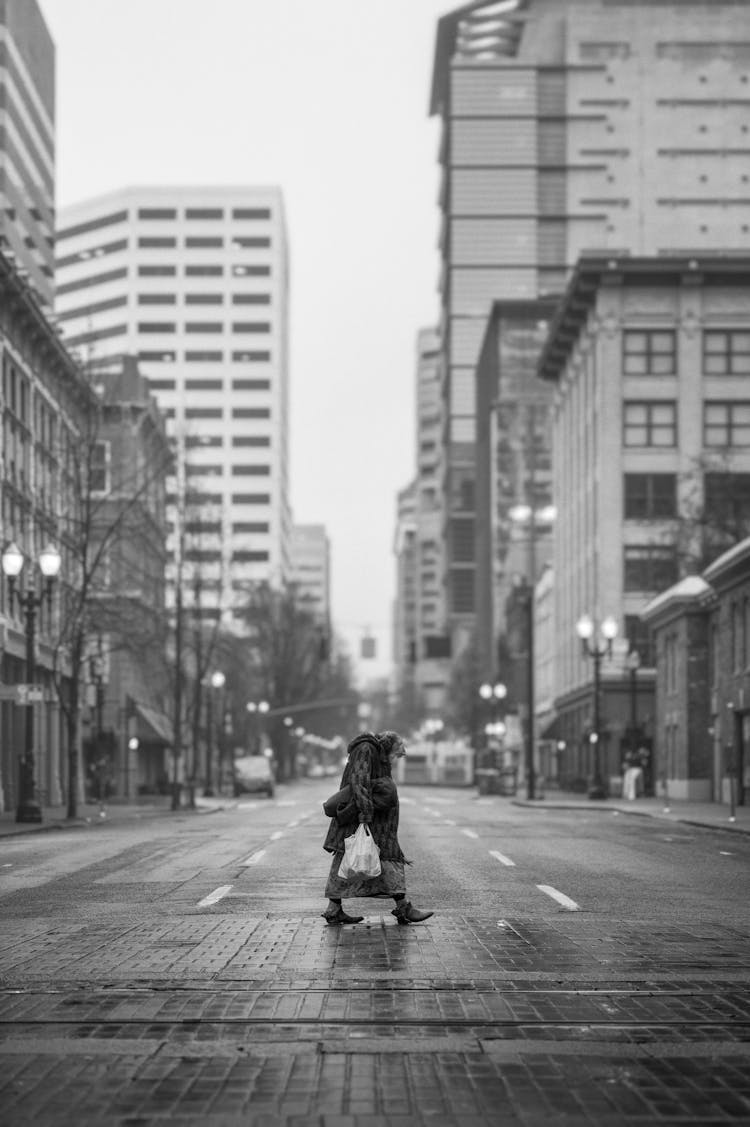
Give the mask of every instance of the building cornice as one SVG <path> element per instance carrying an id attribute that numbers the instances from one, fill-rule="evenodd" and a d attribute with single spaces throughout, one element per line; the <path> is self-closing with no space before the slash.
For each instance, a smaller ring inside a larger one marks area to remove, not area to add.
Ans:
<path id="1" fill-rule="evenodd" d="M 539 361 L 538 373 L 541 379 L 558 381 L 601 289 L 608 286 L 649 287 L 658 286 L 676 288 L 683 286 L 733 286 L 750 288 L 750 254 L 744 255 L 657 256 L 639 257 L 598 255 L 581 257 L 574 270 L 553 321 Z"/>
<path id="2" fill-rule="evenodd" d="M 716 586 L 720 586 L 733 578 L 739 573 L 746 577 L 750 577 L 750 536 L 729 549 L 709 565 L 703 573 L 706 581 Z"/>

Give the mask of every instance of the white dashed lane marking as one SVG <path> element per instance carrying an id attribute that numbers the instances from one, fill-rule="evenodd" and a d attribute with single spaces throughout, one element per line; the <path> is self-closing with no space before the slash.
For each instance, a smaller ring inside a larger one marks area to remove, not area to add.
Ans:
<path id="1" fill-rule="evenodd" d="M 478 839 L 478 834 L 472 830 L 464 828 L 460 831 L 466 836 L 473 839 Z"/>
<path id="2" fill-rule="evenodd" d="M 500 852 L 489 850 L 490 855 L 504 865 L 511 867 L 515 867 L 515 862 Z"/>
<path id="3" fill-rule="evenodd" d="M 563 907 L 571 911 L 575 911 L 580 910 L 579 905 L 574 901 L 563 893 L 551 886 L 547 885 L 537 885 L 538 889 L 555 900 Z"/>
<path id="4" fill-rule="evenodd" d="M 266 853 L 266 850 L 262 849 L 248 856 L 241 864 L 245 867 L 258 863 Z"/>
<path id="5" fill-rule="evenodd" d="M 216 903 L 224 897 L 231 889 L 233 885 L 229 885 L 221 886 L 216 889 L 198 903 L 198 907 L 207 907 Z"/>
<path id="6" fill-rule="evenodd" d="M 276 831 L 270 835 L 270 840 L 273 841 L 277 840 L 283 836 L 283 831 Z"/>

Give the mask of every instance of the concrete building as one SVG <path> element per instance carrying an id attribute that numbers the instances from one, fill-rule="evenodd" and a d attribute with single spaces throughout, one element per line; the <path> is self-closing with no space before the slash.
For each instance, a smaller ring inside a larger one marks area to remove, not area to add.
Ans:
<path id="1" fill-rule="evenodd" d="M 3 90 L 0 144 L 0 249 L 21 271 L 46 314 L 51 313 L 54 289 L 55 111 L 55 47 L 36 0 L 4 0 L 0 5 L 0 80 Z"/>
<path id="2" fill-rule="evenodd" d="M 289 578 L 291 523 L 288 496 L 288 264 L 283 200 L 279 189 L 256 187 L 132 187 L 74 205 L 61 212 L 57 236 L 57 314 L 65 342 L 89 365 L 132 353 L 164 412 L 176 450 L 177 475 L 170 496 L 172 583 L 178 565 L 189 604 L 192 571 L 201 570 L 201 605 L 193 609 L 208 619 L 220 617 L 229 625 L 249 583 L 268 579 L 273 585 Z"/>
<path id="3" fill-rule="evenodd" d="M 668 4 L 642 0 L 510 0 L 503 4 L 480 2 L 463 5 L 437 21 L 430 113 L 441 117 L 440 356 L 444 422 L 441 457 L 445 467 L 439 497 L 446 548 L 443 575 L 454 638 L 460 644 L 472 627 L 477 602 L 470 559 L 457 559 L 450 546 L 461 540 L 456 526 L 474 514 L 459 504 L 475 471 L 476 415 L 475 370 L 492 302 L 561 295 L 572 267 L 583 253 L 659 255 L 735 251 L 746 244 L 750 225 L 748 93 L 750 49 L 746 32 L 747 7 L 732 0 L 678 0 Z"/>
<path id="4" fill-rule="evenodd" d="M 128 797 L 165 788 L 171 765 L 168 750 L 173 741 L 172 693 L 165 613 L 166 525 L 166 485 L 172 459 L 163 417 L 133 357 L 95 373 L 101 402 L 90 444 L 93 473 L 90 507 L 92 545 L 106 542 L 105 559 L 95 575 L 96 595 L 88 611 L 90 631 L 87 668 L 89 710 L 84 719 L 84 767 L 89 797 L 111 794 Z"/>
<path id="5" fill-rule="evenodd" d="M 685 577 L 652 600 L 644 610 L 642 617 L 652 631 L 655 668 L 654 732 L 657 757 L 657 791 L 677 799 L 700 801 L 709 801 L 721 794 L 721 777 L 726 774 L 727 763 L 722 763 L 721 744 L 719 739 L 717 760 L 718 788 L 715 793 L 712 766 L 712 735 L 709 645 L 710 633 L 710 606 L 715 601 L 713 589 L 700 575 Z"/>
<path id="6" fill-rule="evenodd" d="M 417 605 L 417 578 L 418 568 L 416 502 L 417 490 L 416 481 L 412 482 L 399 492 L 394 549 L 396 564 L 396 592 L 394 602 L 393 642 L 394 686 L 402 713 L 416 721 L 420 707 L 416 694 L 415 668 L 419 643 Z"/>
<path id="7" fill-rule="evenodd" d="M 593 662 L 584 657 L 575 624 L 587 613 L 597 624 L 611 614 L 620 627 L 612 655 L 601 661 L 601 702 L 600 755 L 606 778 L 618 777 L 623 738 L 629 722 L 630 691 L 642 735 L 654 743 L 654 778 L 661 753 L 654 725 L 654 657 L 641 614 L 653 597 L 687 575 L 699 572 L 739 537 L 738 528 L 750 532 L 750 403 L 746 384 L 750 366 L 750 338 L 746 329 L 750 289 L 747 259 L 706 255 L 698 257 L 611 258 L 585 257 L 579 261 L 549 332 L 540 363 L 540 375 L 556 387 L 553 446 L 555 661 L 557 726 L 566 748 L 560 776 L 565 780 L 585 779 L 592 770 Z M 629 677 L 628 654 L 636 650 L 641 661 L 634 680 Z"/>
<path id="8" fill-rule="evenodd" d="M 655 720 L 660 784 L 671 797 L 720 802 L 731 806 L 750 803 L 750 537 L 745 537 L 713 561 L 700 576 L 688 576 L 656 597 L 646 606 L 642 617 L 652 631 L 657 664 Z"/>
<path id="9" fill-rule="evenodd" d="M 714 800 L 742 805 L 750 804 L 750 538 L 746 537 L 713 562 L 703 573 L 703 577 L 711 586 L 715 594 L 709 627 L 709 681 L 710 693 L 708 734 L 711 738 L 711 773 Z"/>
<path id="10" fill-rule="evenodd" d="M 300 602 L 323 628 L 328 638 L 331 627 L 331 560 L 330 543 L 324 524 L 294 524 L 292 528 L 290 556 L 290 583 L 294 588 Z"/>
<path id="11" fill-rule="evenodd" d="M 414 672 L 415 691 L 425 717 L 442 718 L 446 712 L 450 666 L 451 640 L 445 592 L 442 582 L 444 549 L 439 498 L 441 486 L 441 444 L 442 421 L 439 354 L 439 338 L 437 330 L 425 328 L 418 333 L 416 363 L 416 438 L 417 458 L 414 506 L 415 538 L 415 632 L 416 652 Z"/>
<path id="12" fill-rule="evenodd" d="M 475 550 L 471 563 L 475 569 L 476 631 L 482 680 L 515 680 L 502 647 L 506 634 L 508 605 L 516 596 L 521 578 L 533 585 L 551 556 L 552 483 L 551 442 L 553 389 L 537 377 L 538 358 L 555 304 L 548 300 L 524 301 L 510 300 L 493 302 L 475 372 L 477 413 L 474 506 L 476 517 L 463 518 L 472 530 Z"/>
<path id="13" fill-rule="evenodd" d="M 77 531 L 69 517 L 76 509 L 75 478 L 70 462 L 95 401 L 90 387 L 46 319 L 28 278 L 0 251 L 0 345 L 2 433 L 0 460 L 0 535 L 4 548 L 15 542 L 26 559 L 17 589 L 40 597 L 44 591 L 36 561 L 50 541 L 58 548 L 63 560 L 50 607 L 44 599 L 33 614 L 35 646 L 34 669 L 27 669 L 28 618 L 0 572 L 0 809 L 15 809 L 19 794 L 19 759 L 24 749 L 27 711 L 33 707 L 35 780 L 39 803 L 62 803 L 66 782 L 64 725 L 54 685 L 55 645 L 60 631 L 62 591 L 74 582 L 78 571 L 77 545 L 71 542 Z M 22 704 L 17 685 L 39 685 L 42 699 L 32 706 Z M 58 670 L 64 679 L 68 671 L 64 664 Z"/>

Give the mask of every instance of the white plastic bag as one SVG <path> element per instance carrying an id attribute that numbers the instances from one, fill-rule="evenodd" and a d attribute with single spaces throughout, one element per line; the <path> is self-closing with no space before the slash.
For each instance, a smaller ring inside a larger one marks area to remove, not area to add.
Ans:
<path id="1" fill-rule="evenodd" d="M 381 875 L 381 869 L 379 849 L 372 836 L 368 826 L 364 823 L 360 823 L 355 833 L 345 838 L 345 853 L 337 873 L 344 880 L 354 876 L 375 877 Z"/>

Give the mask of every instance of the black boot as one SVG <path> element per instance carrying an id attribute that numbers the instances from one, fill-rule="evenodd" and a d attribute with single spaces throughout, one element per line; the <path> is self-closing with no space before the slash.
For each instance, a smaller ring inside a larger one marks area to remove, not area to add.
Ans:
<path id="1" fill-rule="evenodd" d="M 399 925 L 405 925 L 422 922 L 430 918 L 434 913 L 431 911 L 422 911 L 415 909 L 409 901 L 403 900 L 398 903 L 396 908 L 391 911 L 396 918 Z"/>
<path id="2" fill-rule="evenodd" d="M 329 910 L 322 914 L 328 925 L 353 924 L 361 922 L 365 918 L 362 916 L 354 916 L 348 915 L 340 905 L 334 913 Z"/>

